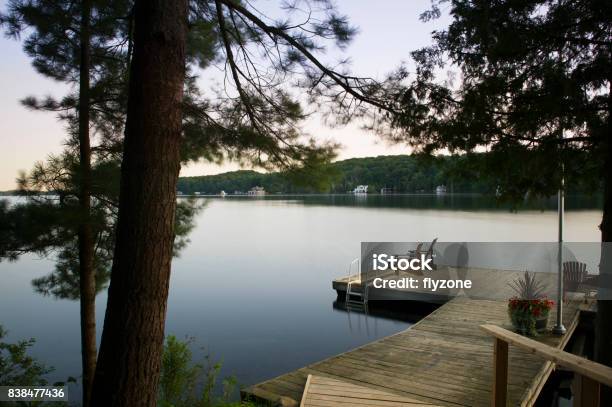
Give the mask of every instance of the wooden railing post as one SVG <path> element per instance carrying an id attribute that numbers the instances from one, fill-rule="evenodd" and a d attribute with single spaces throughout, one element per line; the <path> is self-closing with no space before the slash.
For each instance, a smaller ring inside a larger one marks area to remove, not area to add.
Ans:
<path id="1" fill-rule="evenodd" d="M 541 357 L 555 364 L 560 365 L 574 372 L 576 376 L 574 389 L 576 404 L 585 407 L 598 407 L 602 385 L 612 387 L 612 368 L 547 345 L 494 325 L 485 324 L 479 327 L 495 338 L 494 349 L 494 382 L 492 404 L 496 407 L 506 407 L 507 399 L 508 355 L 508 348 L 509 344 L 525 349 L 530 353 Z"/>
<path id="2" fill-rule="evenodd" d="M 599 407 L 600 389 L 600 383 L 588 377 L 575 373 L 574 382 L 575 387 L 574 390 L 574 405 L 580 407 Z"/>
<path id="3" fill-rule="evenodd" d="M 507 392 L 508 370 L 508 343 L 498 338 L 495 338 L 494 347 L 494 379 L 492 401 L 492 407 L 506 407 L 507 403 Z"/>

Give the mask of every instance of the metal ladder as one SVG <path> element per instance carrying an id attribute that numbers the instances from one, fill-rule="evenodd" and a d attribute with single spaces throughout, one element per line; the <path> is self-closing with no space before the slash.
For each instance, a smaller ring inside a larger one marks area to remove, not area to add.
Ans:
<path id="1" fill-rule="evenodd" d="M 356 258 L 349 264 L 348 273 L 347 287 L 345 295 L 345 305 L 348 312 L 353 311 L 363 311 L 366 315 L 368 311 L 368 284 L 361 281 L 360 259 Z M 352 274 L 352 269 L 355 264 L 357 265 L 357 271 L 354 277 Z"/>

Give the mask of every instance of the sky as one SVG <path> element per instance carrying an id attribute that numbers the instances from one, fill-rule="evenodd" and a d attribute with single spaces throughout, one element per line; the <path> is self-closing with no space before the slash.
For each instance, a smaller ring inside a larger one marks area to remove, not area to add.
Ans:
<path id="1" fill-rule="evenodd" d="M 61 96 L 67 92 L 66 86 L 45 78 L 35 72 L 19 41 L 1 36 L 0 41 L 0 113 L 0 191 L 16 188 L 15 180 L 19 172 L 30 170 L 35 162 L 62 151 L 62 142 L 65 137 L 63 125 L 57 120 L 54 114 L 29 111 L 20 104 L 20 100 L 27 96 Z M 338 10 L 349 17 L 351 23 L 359 28 L 359 33 L 351 44 L 343 51 L 329 49 L 334 57 L 349 57 L 351 61 L 351 70 L 358 75 L 380 78 L 403 62 L 409 62 L 411 51 L 430 44 L 432 30 L 444 28 L 449 22 L 449 17 L 445 15 L 437 21 L 424 23 L 419 20 L 420 13 L 429 7 L 431 0 L 337 0 Z M 340 128 L 329 128 L 316 116 L 309 119 L 303 126 L 306 132 L 322 140 L 331 140 L 341 144 L 338 159 L 409 153 L 408 147 L 401 145 L 391 145 L 360 129 L 356 122 Z M 182 168 L 181 175 L 200 175 L 215 174 L 238 169 L 237 165 L 230 163 L 220 165 L 197 163 Z M 261 5 L 262 9 L 274 6 L 274 0 L 258 0 L 255 4 Z M 0 10 L 6 11 L 6 1 L 0 0 Z"/>

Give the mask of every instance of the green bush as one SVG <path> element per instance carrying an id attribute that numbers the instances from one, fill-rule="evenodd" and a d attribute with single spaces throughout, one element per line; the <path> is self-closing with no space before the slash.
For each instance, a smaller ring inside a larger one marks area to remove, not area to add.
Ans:
<path id="1" fill-rule="evenodd" d="M 221 397 L 215 397 L 214 392 L 218 379 L 221 364 L 212 362 L 210 355 L 205 356 L 203 363 L 192 363 L 192 353 L 189 347 L 191 340 L 180 341 L 175 336 L 171 335 L 166 338 L 163 355 L 159 394 L 158 407 L 251 407 L 256 405 L 250 402 L 230 401 L 237 388 L 237 381 L 233 376 L 222 379 L 223 392 Z"/>
<path id="2" fill-rule="evenodd" d="M 44 365 L 27 353 L 36 341 L 32 338 L 14 343 L 8 343 L 4 341 L 7 332 L 0 324 L 0 386 L 45 386 L 50 385 L 44 376 L 52 371 L 53 369 Z M 45 407 L 62 406 L 66 405 L 62 402 L 25 402 L 0 402 L 0 407 L 18 406 L 22 407 L 47 406 Z M 52 385 L 59 386 L 63 386 L 65 382 L 57 382 Z M 73 382 L 74 378 L 69 378 L 68 381 Z"/>

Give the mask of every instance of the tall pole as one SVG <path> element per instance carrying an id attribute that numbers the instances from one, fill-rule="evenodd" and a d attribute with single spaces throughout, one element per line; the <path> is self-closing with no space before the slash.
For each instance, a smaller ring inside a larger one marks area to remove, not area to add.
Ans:
<path id="1" fill-rule="evenodd" d="M 560 167 L 560 184 L 558 192 L 558 279 L 557 302 L 557 310 L 556 323 L 552 330 L 553 334 L 562 335 L 566 333 L 566 329 L 563 324 L 563 284 L 564 280 L 563 265 L 563 238 L 564 216 L 564 188 L 565 188 L 563 155 L 564 141 L 564 124 L 563 115 L 559 116 L 559 148 L 558 148 Z M 559 67 L 563 68 L 563 48 L 558 49 Z M 561 102 L 563 104 L 565 89 L 564 87 Z M 558 0 L 560 6 L 562 0 Z"/>
<path id="2" fill-rule="evenodd" d="M 556 323 L 552 330 L 553 334 L 562 335 L 566 333 L 566 329 L 563 324 L 562 316 L 563 310 L 563 238 L 564 216 L 564 177 L 563 173 L 564 171 L 563 164 L 561 161 L 561 178 L 560 187 L 558 191 L 558 260 L 558 279 L 557 302 L 557 312 Z M 560 138 L 563 139 L 563 133 L 561 130 Z"/>

